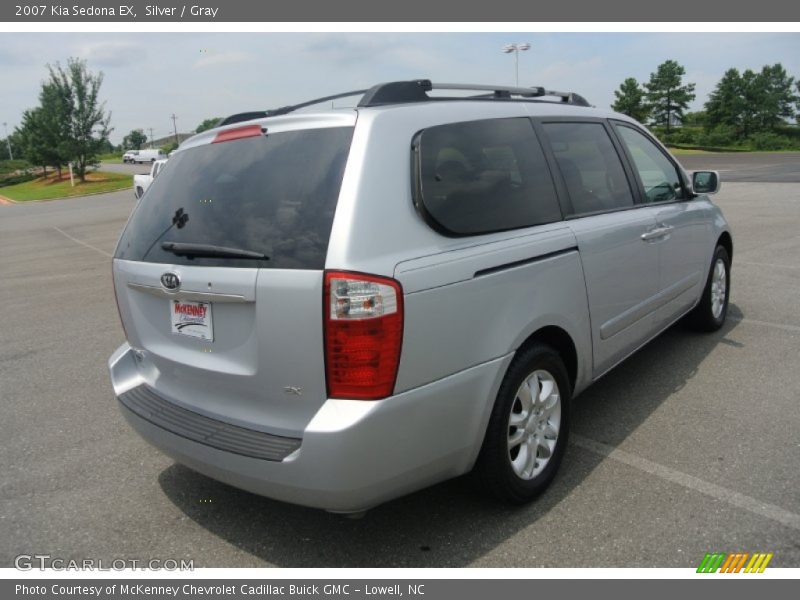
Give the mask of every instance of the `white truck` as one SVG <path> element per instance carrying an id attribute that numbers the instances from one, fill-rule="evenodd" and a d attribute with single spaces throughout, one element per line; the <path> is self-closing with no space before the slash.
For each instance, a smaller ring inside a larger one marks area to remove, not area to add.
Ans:
<path id="1" fill-rule="evenodd" d="M 134 150 L 128 151 L 122 156 L 123 163 L 133 163 L 131 164 L 153 162 L 159 160 L 165 159 L 168 157 L 159 149 L 143 149 L 141 150 Z"/>
<path id="2" fill-rule="evenodd" d="M 134 175 L 133 184 L 134 182 L 134 194 L 137 199 L 141 198 L 148 188 L 167 162 L 167 159 L 162 159 L 153 162 L 149 173 Z"/>

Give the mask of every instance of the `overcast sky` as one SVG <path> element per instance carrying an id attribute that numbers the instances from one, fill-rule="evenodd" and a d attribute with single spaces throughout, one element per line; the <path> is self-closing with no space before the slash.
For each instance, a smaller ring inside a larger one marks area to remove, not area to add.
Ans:
<path id="1" fill-rule="evenodd" d="M 727 67 L 760 69 L 763 65 L 781 62 L 793 76 L 800 79 L 800 33 L 714 33 L 710 34 L 628 33 L 357 33 L 276 34 L 272 33 L 153 33 L 1 34 L 0 39 L 0 121 L 7 121 L 10 130 L 19 123 L 23 110 L 36 105 L 40 84 L 46 75 L 45 65 L 75 56 L 87 59 L 91 70 L 106 74 L 101 95 L 112 114 L 112 142 L 117 143 L 133 128 L 153 128 L 156 139 L 172 132 L 171 113 L 178 115 L 178 132 L 190 132 L 205 118 L 273 107 L 392 80 L 427 78 L 444 82 L 514 84 L 514 57 L 501 53 L 502 44 L 525 40 L 533 47 L 520 55 L 520 83 L 578 92 L 598 106 L 607 107 L 613 100 L 613 92 L 627 76 L 645 82 L 658 64 L 670 58 L 686 67 L 686 81 L 697 83 L 695 109 L 699 109 Z"/>

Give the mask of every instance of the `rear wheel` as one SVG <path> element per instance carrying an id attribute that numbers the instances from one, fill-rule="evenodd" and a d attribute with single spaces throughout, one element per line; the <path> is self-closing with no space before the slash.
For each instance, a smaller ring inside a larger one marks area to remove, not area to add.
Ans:
<path id="1" fill-rule="evenodd" d="M 569 427 L 570 386 L 565 366 L 559 354 L 549 346 L 537 344 L 527 349 L 513 361 L 499 391 L 475 470 L 486 488 L 501 499 L 515 503 L 523 503 L 531 500 L 541 493 L 553 479 L 563 457 L 567 442 Z"/>
<path id="2" fill-rule="evenodd" d="M 714 255 L 704 291 L 699 303 L 690 316 L 691 323 L 697 330 L 710 332 L 720 329 L 724 324 L 727 314 L 730 289 L 730 260 L 727 250 L 722 246 L 717 246 Z"/>

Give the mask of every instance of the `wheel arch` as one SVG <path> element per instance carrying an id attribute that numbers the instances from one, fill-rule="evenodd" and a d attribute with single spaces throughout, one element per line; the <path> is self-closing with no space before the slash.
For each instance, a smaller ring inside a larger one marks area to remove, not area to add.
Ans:
<path id="1" fill-rule="evenodd" d="M 574 341 L 568 332 L 559 326 L 553 325 L 548 325 L 538 329 L 528 336 L 517 349 L 516 356 L 522 353 L 534 344 L 541 343 L 548 345 L 558 352 L 564 362 L 569 378 L 569 382 L 573 391 L 576 387 L 578 371 L 578 355 L 577 348 Z"/>
<path id="2" fill-rule="evenodd" d="M 727 231 L 723 231 L 718 238 L 717 245 L 723 246 L 726 250 L 728 254 L 729 259 L 732 263 L 733 255 L 733 243 L 731 234 Z"/>

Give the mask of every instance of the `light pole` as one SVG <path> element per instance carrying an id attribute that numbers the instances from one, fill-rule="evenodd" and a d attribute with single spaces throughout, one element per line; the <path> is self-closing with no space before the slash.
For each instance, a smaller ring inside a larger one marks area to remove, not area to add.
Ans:
<path id="1" fill-rule="evenodd" d="M 531 46 L 530 43 L 524 42 L 506 44 L 502 49 L 503 53 L 509 54 L 513 52 L 515 56 L 515 78 L 516 86 L 519 87 L 519 52 L 529 50 Z"/>
<path id="2" fill-rule="evenodd" d="M 7 122 L 3 122 L 8 151 L 10 160 L 14 160 L 7 128 Z"/>

